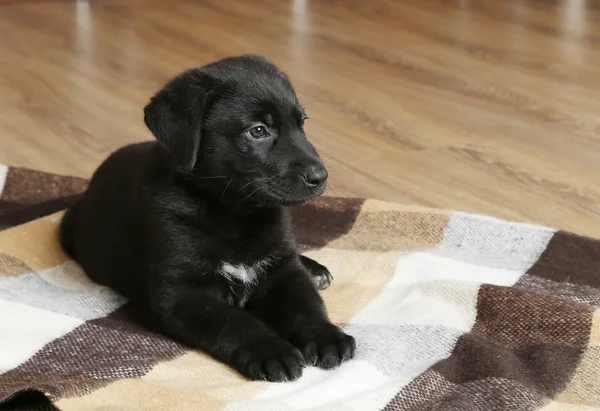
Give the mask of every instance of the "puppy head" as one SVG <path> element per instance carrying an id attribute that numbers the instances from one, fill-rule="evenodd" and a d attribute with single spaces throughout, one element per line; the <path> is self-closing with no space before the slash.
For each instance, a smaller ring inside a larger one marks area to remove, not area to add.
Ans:
<path id="1" fill-rule="evenodd" d="M 328 174 L 322 161 L 312 145 L 306 138 L 303 127 L 306 116 L 286 75 L 261 56 L 241 56 L 224 59 L 200 68 L 191 69 L 174 78 L 156 94 L 145 108 L 145 122 L 162 146 L 170 152 L 180 169 L 205 187 L 210 187 L 221 199 L 257 205 L 282 205 L 302 203 L 324 192 Z"/>

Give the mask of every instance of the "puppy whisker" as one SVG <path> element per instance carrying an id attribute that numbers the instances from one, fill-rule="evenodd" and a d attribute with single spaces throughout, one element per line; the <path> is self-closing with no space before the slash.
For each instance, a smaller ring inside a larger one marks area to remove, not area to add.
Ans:
<path id="1" fill-rule="evenodd" d="M 224 195 L 225 195 L 226 191 L 229 186 L 233 181 L 234 179 L 232 178 L 227 184 L 224 189 L 220 197 L 220 199 L 223 199 Z"/>
<path id="2" fill-rule="evenodd" d="M 323 181 L 319 186 L 314 189 L 313 192 L 315 193 L 319 192 L 326 183 L 326 181 Z"/>
<path id="3" fill-rule="evenodd" d="M 230 176 L 226 176 L 226 175 L 224 176 L 207 176 L 201 177 L 203 176 L 197 177 L 196 176 L 193 178 L 198 179 L 214 179 L 223 178 L 227 178 Z"/>
<path id="4" fill-rule="evenodd" d="M 325 192 L 327 196 L 337 196 L 336 192 L 337 190 L 337 188 L 332 186 L 331 184 L 328 184 Z"/>
<path id="5" fill-rule="evenodd" d="M 237 194 L 240 194 L 243 189 L 250 185 L 253 181 L 251 181 L 247 183 L 240 188 L 237 192 Z"/>
<path id="6" fill-rule="evenodd" d="M 257 192 L 259 189 L 260 191 L 260 187 L 257 188 L 253 191 L 246 197 L 244 198 L 243 203 L 244 203 L 248 200 L 249 200 L 251 196 Z"/>

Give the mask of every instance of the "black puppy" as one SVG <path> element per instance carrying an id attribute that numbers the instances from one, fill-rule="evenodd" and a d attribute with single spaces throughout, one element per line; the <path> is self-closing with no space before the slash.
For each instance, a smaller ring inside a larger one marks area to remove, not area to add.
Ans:
<path id="1" fill-rule="evenodd" d="M 324 305 L 316 289 L 327 286 L 331 278 L 326 268 L 311 259 L 299 256 L 290 229 L 288 210 L 284 206 L 302 203 L 324 192 L 328 175 L 323 163 L 303 131 L 305 114 L 286 75 L 270 62 L 260 56 L 242 56 L 221 60 L 203 67 L 189 70 L 174 78 L 154 96 L 145 108 L 145 122 L 158 141 L 127 146 L 113 153 L 96 171 L 82 200 L 67 212 L 61 224 L 61 242 L 65 250 L 75 258 L 94 281 L 111 287 L 151 311 L 164 333 L 210 354 L 250 379 L 276 381 L 294 380 L 301 376 L 303 366 L 309 363 L 328 370 L 353 357 L 356 341 L 328 320 Z"/>

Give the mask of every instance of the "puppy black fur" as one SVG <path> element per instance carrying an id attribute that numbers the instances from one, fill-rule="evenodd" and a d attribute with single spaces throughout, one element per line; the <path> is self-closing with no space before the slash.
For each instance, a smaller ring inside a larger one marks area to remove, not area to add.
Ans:
<path id="1" fill-rule="evenodd" d="M 163 333 L 206 352 L 253 380 L 285 381 L 298 379 L 307 364 L 330 369 L 354 356 L 355 340 L 329 321 L 324 305 L 316 289 L 328 286 L 332 278 L 325 267 L 310 259 L 299 255 L 291 233 L 287 206 L 305 202 L 325 191 L 327 174 L 323 163 L 303 131 L 305 114 L 286 75 L 270 62 L 260 56 L 241 56 L 221 60 L 203 67 L 189 70 L 174 78 L 154 96 L 145 108 L 145 122 L 158 141 L 129 145 L 113 153 L 96 171 L 83 198 L 66 213 L 61 224 L 61 242 L 65 250 L 75 258 L 94 281 L 111 287 L 151 312 Z"/>

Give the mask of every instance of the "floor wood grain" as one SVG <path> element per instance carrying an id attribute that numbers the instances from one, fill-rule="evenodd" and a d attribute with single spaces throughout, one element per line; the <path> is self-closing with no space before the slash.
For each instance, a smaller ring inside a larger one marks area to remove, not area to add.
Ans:
<path id="1" fill-rule="evenodd" d="M 402 0 L 352 0 L 304 1 L 260 0 L 164 1 L 158 0 L 34 1 L 0 2 L 0 162 L 87 177 L 110 152 L 123 144 L 152 138 L 143 125 L 142 108 L 152 93 L 173 75 L 190 66 L 204 64 L 221 57 L 245 53 L 264 53 L 289 73 L 310 116 L 306 130 L 329 164 L 332 177 L 329 194 L 365 196 L 407 203 L 484 213 L 503 218 L 540 223 L 600 237 L 600 9 L 598 2 L 579 0 Z"/>

